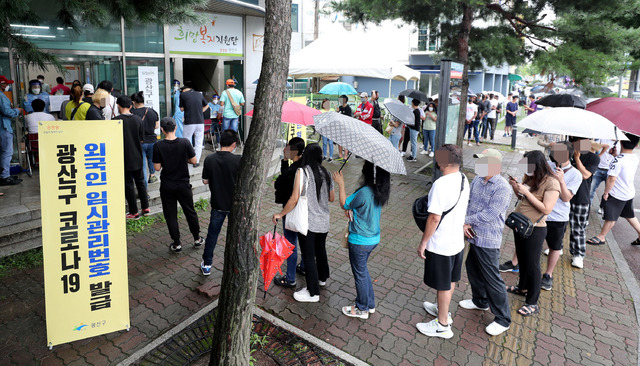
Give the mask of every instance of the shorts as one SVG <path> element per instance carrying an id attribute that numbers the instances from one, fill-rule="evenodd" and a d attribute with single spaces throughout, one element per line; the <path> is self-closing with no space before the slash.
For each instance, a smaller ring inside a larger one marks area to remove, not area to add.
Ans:
<path id="1" fill-rule="evenodd" d="M 557 251 L 562 250 L 563 244 L 563 240 L 568 222 L 564 222 L 546 221 L 547 229 L 546 238 L 547 244 L 550 250 L 555 250 Z"/>
<path id="2" fill-rule="evenodd" d="M 425 262 L 424 283 L 428 286 L 439 291 L 446 291 L 451 290 L 451 283 L 460 281 L 463 260 L 464 250 L 457 254 L 452 256 L 445 256 L 426 251 L 425 252 L 426 257 Z"/>
<path id="3" fill-rule="evenodd" d="M 603 216 L 605 221 L 616 221 L 620 217 L 628 219 L 636 217 L 635 216 L 633 208 L 633 199 L 626 201 L 621 201 L 610 195 L 606 201 L 602 200 L 601 204 L 603 208 L 604 212 Z"/>
<path id="4" fill-rule="evenodd" d="M 512 124 L 514 124 L 512 120 L 509 119 L 505 119 L 505 125 L 506 127 L 510 127 L 514 125 Z"/>

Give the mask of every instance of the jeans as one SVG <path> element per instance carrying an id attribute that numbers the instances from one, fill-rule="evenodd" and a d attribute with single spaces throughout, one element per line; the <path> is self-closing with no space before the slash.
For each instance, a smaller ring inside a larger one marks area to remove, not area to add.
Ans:
<path id="1" fill-rule="evenodd" d="M 223 131 L 229 129 L 231 129 L 237 132 L 238 130 L 239 117 L 233 118 L 222 117 L 222 129 Z"/>
<path id="2" fill-rule="evenodd" d="M 142 143 L 143 157 L 143 175 L 145 179 L 145 189 L 148 189 L 148 178 L 150 174 L 155 174 L 155 169 L 153 163 L 153 149 L 154 143 Z"/>
<path id="3" fill-rule="evenodd" d="M 429 143 L 431 147 L 431 151 L 435 151 L 435 130 L 423 130 L 424 148 L 425 152 L 426 151 L 428 150 Z"/>
<path id="4" fill-rule="evenodd" d="M 476 143 L 479 143 L 479 128 L 480 120 L 474 120 L 472 123 L 470 128 L 469 129 L 469 135 L 468 139 L 471 139 L 471 128 L 473 128 L 473 133 Z"/>
<path id="5" fill-rule="evenodd" d="M 306 286 L 311 296 L 319 295 L 319 281 L 326 281 L 329 277 L 329 266 L 326 251 L 326 241 L 327 233 L 315 233 L 309 230 L 306 236 L 298 233 L 298 241 L 304 263 L 305 271 Z"/>
<path id="6" fill-rule="evenodd" d="M 495 316 L 494 321 L 507 328 L 511 322 L 509 303 L 505 285 L 500 273 L 499 269 L 500 249 L 483 248 L 472 244 L 469 247 L 468 255 L 465 263 L 469 281 L 472 292 L 472 300 L 475 305 L 481 308 L 485 308 L 489 307 L 491 311 Z"/>
<path id="7" fill-rule="evenodd" d="M 289 230 L 285 228 L 286 216 L 283 216 L 283 230 L 284 236 L 294 247 L 291 255 L 287 259 L 287 268 L 286 273 L 287 281 L 294 282 L 296 278 L 296 269 L 298 256 L 297 239 L 297 233 Z"/>
<path id="8" fill-rule="evenodd" d="M 323 153 L 323 157 L 325 156 L 328 158 L 333 158 L 334 148 L 333 141 L 323 136 L 322 137 Z M 328 148 L 328 155 L 327 152 L 327 146 Z"/>
<path id="9" fill-rule="evenodd" d="M 225 219 L 230 212 L 212 209 L 211 213 L 211 217 L 205 242 L 205 246 L 204 251 L 202 258 L 203 258 L 204 265 L 212 265 L 214 250 L 216 246 L 218 237 Z"/>
<path id="10" fill-rule="evenodd" d="M 190 124 L 188 125 L 184 125 L 183 133 L 185 138 L 191 142 L 193 136 L 193 146 L 195 151 L 196 157 L 196 161 L 199 162 L 201 157 L 203 147 L 204 135 L 204 124 Z"/>
<path id="11" fill-rule="evenodd" d="M 180 245 L 180 235 L 177 217 L 177 203 L 180 203 L 188 223 L 189 228 L 195 240 L 199 239 L 200 230 L 197 213 L 194 208 L 192 188 L 189 182 L 162 180 L 160 188 L 160 196 L 162 204 L 163 214 L 165 218 L 171 239 L 175 245 Z"/>
<path id="12" fill-rule="evenodd" d="M 411 149 L 411 156 L 414 160 L 415 159 L 417 155 L 417 139 L 419 132 L 418 130 L 410 129 Z"/>
<path id="13" fill-rule="evenodd" d="M 0 178 L 5 179 L 10 177 L 10 164 L 12 159 L 13 153 L 13 133 L 3 129 L 0 126 L 0 167 L 1 171 L 0 174 Z"/>
<path id="14" fill-rule="evenodd" d="M 349 259 L 355 282 L 356 290 L 356 297 L 355 304 L 358 309 L 362 311 L 367 311 L 375 308 L 375 296 L 370 275 L 368 269 L 367 263 L 371 253 L 378 245 L 359 245 L 348 243 Z"/>
<path id="15" fill-rule="evenodd" d="M 489 122 L 487 116 L 484 116 L 482 120 L 481 129 L 481 135 L 483 139 L 486 139 L 488 135 L 488 131 L 490 127 Z"/>
<path id="16" fill-rule="evenodd" d="M 141 202 L 141 207 L 143 211 L 149 207 L 147 192 L 145 185 L 146 180 L 144 179 L 143 172 L 143 168 L 135 171 L 125 171 L 125 196 L 130 214 L 136 214 L 138 210 L 135 192 L 137 188 L 138 196 Z"/>
<path id="17" fill-rule="evenodd" d="M 541 270 L 540 261 L 542 250 L 542 246 L 546 236 L 547 231 L 547 227 L 535 227 L 531 236 L 525 239 L 514 232 L 515 247 L 519 265 L 519 272 L 520 276 L 518 286 L 521 291 L 526 291 L 525 302 L 526 305 L 537 305 L 540 293 L 541 279 Z"/>
<path id="18" fill-rule="evenodd" d="M 593 178 L 591 184 L 590 198 L 590 202 L 592 203 L 596 190 L 602 182 L 606 182 L 606 180 L 608 176 L 608 170 L 598 168 L 594 174 L 593 173 Z"/>
<path id="19" fill-rule="evenodd" d="M 399 134 L 395 135 L 391 135 L 390 134 L 389 139 L 393 147 L 396 149 L 398 148 L 398 146 L 401 136 L 402 135 Z"/>

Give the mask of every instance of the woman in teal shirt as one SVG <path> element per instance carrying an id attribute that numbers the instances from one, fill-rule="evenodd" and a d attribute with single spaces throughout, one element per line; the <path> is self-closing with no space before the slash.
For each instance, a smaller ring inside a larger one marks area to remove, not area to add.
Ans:
<path id="1" fill-rule="evenodd" d="M 353 215 L 353 220 L 349 225 L 349 236 L 348 240 L 349 258 L 356 285 L 356 294 L 355 305 L 342 307 L 342 311 L 346 316 L 368 319 L 370 313 L 375 313 L 375 296 L 367 265 L 370 254 L 376 248 L 380 241 L 380 229 L 381 207 L 388 202 L 390 191 L 390 173 L 376 166 L 374 174 L 374 164 L 365 160 L 362 171 L 362 185 L 357 191 L 347 198 L 342 172 L 334 173 L 333 178 L 339 187 L 341 207 L 346 211 L 350 211 Z"/>

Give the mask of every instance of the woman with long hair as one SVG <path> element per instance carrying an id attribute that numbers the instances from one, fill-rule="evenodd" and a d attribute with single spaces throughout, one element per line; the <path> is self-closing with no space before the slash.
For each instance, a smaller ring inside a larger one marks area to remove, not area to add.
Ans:
<path id="1" fill-rule="evenodd" d="M 553 209 L 560 195 L 560 183 L 554 178 L 553 173 L 542 152 L 537 150 L 525 153 L 523 158 L 517 166 L 524 172 L 523 183 L 518 182 L 510 176 L 509 182 L 519 199 L 519 203 L 515 211 L 524 214 L 534 225 L 533 233 L 528 238 L 524 238 L 514 231 L 515 248 L 519 264 L 519 284 L 515 286 L 507 286 L 507 291 L 520 295 L 525 296 L 525 304 L 517 312 L 524 317 L 539 313 L 538 301 L 541 287 L 541 273 L 540 260 L 543 243 L 547 232 L 546 217 Z"/>
<path id="2" fill-rule="evenodd" d="M 388 201 L 390 193 L 390 173 L 383 169 L 375 166 L 370 161 L 365 161 L 362 170 L 361 187 L 347 198 L 343 175 L 339 172 L 334 173 L 333 177 L 339 187 L 339 197 L 341 206 L 353 219 L 349 224 L 349 235 L 348 240 L 349 258 L 355 281 L 356 291 L 355 305 L 346 306 L 341 309 L 346 316 L 368 319 L 370 313 L 375 313 L 375 296 L 367 264 L 370 255 L 380 242 L 380 229 L 381 209 Z"/>
<path id="3" fill-rule="evenodd" d="M 294 299 L 300 302 L 319 302 L 319 287 L 325 285 L 330 273 L 326 250 L 326 239 L 330 224 L 329 202 L 333 202 L 335 198 L 332 179 L 327 169 L 322 166 L 322 149 L 316 142 L 306 146 L 302 155 L 301 163 L 295 178 L 293 191 L 291 197 L 281 212 L 272 216 L 274 224 L 292 210 L 296 205 L 300 196 L 300 187 L 303 186 L 303 193 L 307 198 L 309 225 L 307 235 L 298 233 L 298 242 L 304 264 L 306 282 L 307 286 L 294 293 Z"/>
<path id="4" fill-rule="evenodd" d="M 86 114 L 92 104 L 85 102 L 82 100 L 83 94 L 82 87 L 79 85 L 74 85 L 71 89 L 71 100 L 66 104 L 65 109 L 66 120 L 86 120 Z"/>
<path id="5" fill-rule="evenodd" d="M 436 106 L 433 102 L 429 102 L 425 111 L 426 117 L 423 126 L 423 133 L 424 149 L 420 154 L 427 154 L 431 157 L 433 157 L 435 150 L 435 134 L 437 118 Z"/>

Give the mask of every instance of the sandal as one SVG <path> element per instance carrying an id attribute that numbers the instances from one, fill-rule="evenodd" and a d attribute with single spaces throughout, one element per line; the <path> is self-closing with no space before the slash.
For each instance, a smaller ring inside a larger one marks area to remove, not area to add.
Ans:
<path id="1" fill-rule="evenodd" d="M 537 305 L 523 305 L 518 311 L 519 314 L 525 317 L 540 313 L 539 312 L 539 306 Z"/>
<path id="2" fill-rule="evenodd" d="M 606 243 L 606 241 L 601 240 L 596 236 L 594 236 L 586 241 L 587 244 L 594 245 L 602 245 Z"/>
<path id="3" fill-rule="evenodd" d="M 635 246 L 640 245 L 640 237 L 638 238 L 630 244 Z"/>
<path id="4" fill-rule="evenodd" d="M 522 296 L 526 296 L 527 292 L 525 291 L 520 290 L 518 286 L 507 286 L 506 288 L 507 292 Z"/>
<path id="5" fill-rule="evenodd" d="M 285 274 L 284 276 L 276 275 L 273 280 L 274 284 L 280 286 L 287 288 L 292 288 L 296 287 L 296 282 L 289 282 Z"/>
<path id="6" fill-rule="evenodd" d="M 342 307 L 342 313 L 350 317 L 355 317 L 364 319 L 368 319 L 369 315 L 369 311 L 363 311 L 359 309 L 354 305 L 355 306 L 348 306 Z"/>

